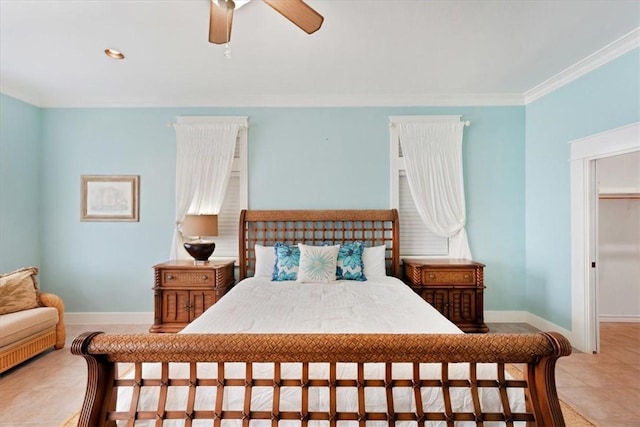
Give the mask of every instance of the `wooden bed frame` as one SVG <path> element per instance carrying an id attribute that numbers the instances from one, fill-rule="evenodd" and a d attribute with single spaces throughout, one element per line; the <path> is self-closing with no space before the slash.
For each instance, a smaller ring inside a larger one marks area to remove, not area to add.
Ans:
<path id="1" fill-rule="evenodd" d="M 298 420 L 303 427 L 315 419 L 333 427 L 340 421 L 356 421 L 362 427 L 369 421 L 382 421 L 391 426 L 400 421 L 413 421 L 420 427 L 439 421 L 453 427 L 456 421 L 470 421 L 479 426 L 488 421 L 499 421 L 508 427 L 521 420 L 530 426 L 565 426 L 555 386 L 555 366 L 557 358 L 571 354 L 571 345 L 565 337 L 556 333 L 518 334 L 171 334 L 106 334 L 99 332 L 87 332 L 77 337 L 72 344 L 71 353 L 85 357 L 88 365 L 88 382 L 78 426 L 86 427 L 119 425 L 134 426 L 136 420 L 154 420 L 149 425 L 162 426 L 163 420 L 184 420 L 184 425 L 188 427 L 196 420 L 208 420 L 215 427 L 223 425 L 222 420 L 234 420 L 248 427 L 251 420 L 266 420 L 274 427 L 282 420 Z M 396 210 L 359 210 L 355 211 L 242 211 L 240 219 L 240 279 L 251 276 L 255 265 L 254 244 L 272 245 L 276 242 L 319 244 L 361 240 L 368 246 L 385 245 L 388 275 L 400 277 L 398 215 Z M 273 407 L 271 411 L 252 411 L 248 403 L 254 387 L 273 387 Z M 444 406 L 442 412 L 423 412 L 421 392 L 422 387 L 434 387 L 441 390 Z M 286 411 L 279 408 L 279 396 L 283 387 L 298 387 L 301 391 L 301 411 Z M 224 387 L 242 387 L 246 396 L 243 410 L 223 410 Z M 398 387 L 412 390 L 417 409 L 407 412 L 396 412 L 393 389 Z M 365 391 L 372 388 L 384 390 L 387 402 L 387 412 L 366 411 Z M 502 412 L 484 412 L 480 402 L 480 389 L 496 388 L 502 404 Z M 309 410 L 309 390 L 313 386 L 327 389 L 330 402 L 328 410 Z M 459 412 L 451 398 L 452 388 L 468 388 L 473 404 L 473 412 Z M 357 393 L 360 408 L 354 412 L 340 411 L 337 396 L 346 388 Z M 155 387 L 160 391 L 153 410 L 139 408 L 138 398 L 143 387 Z M 178 409 L 167 407 L 167 396 L 173 386 L 188 389 L 186 405 Z M 199 387 L 215 388 L 217 392 L 209 408 L 195 408 L 195 397 Z M 511 409 L 508 389 L 524 389 L 527 410 L 515 412 Z M 254 378 L 251 362 L 272 362 L 275 367 L 272 378 Z M 225 378 L 225 362 L 245 362 L 245 378 Z M 301 362 L 300 379 L 280 378 L 281 363 Z M 363 376 L 366 363 L 385 363 L 385 378 L 370 379 Z M 469 379 L 449 379 L 450 365 L 459 362 L 469 363 Z M 196 362 L 218 362 L 218 378 L 200 377 Z M 393 377 L 392 363 L 412 363 L 414 376 L 410 379 Z M 496 363 L 498 379 L 484 379 L 477 375 L 477 363 Z M 329 364 L 328 379 L 309 378 L 309 366 L 312 362 Z M 189 364 L 189 373 L 182 378 L 170 377 L 168 363 L 184 362 Z M 440 376 L 421 378 L 420 363 L 441 363 Z M 161 363 L 161 378 L 143 378 L 142 363 Z M 336 378 L 340 363 L 353 363 L 357 366 L 355 378 Z M 523 379 L 507 379 L 505 364 L 524 364 Z M 118 365 L 122 363 L 133 363 L 134 373 L 131 379 L 118 379 Z M 127 388 L 131 392 L 129 401 L 116 405 L 116 395 Z"/>
<path id="2" fill-rule="evenodd" d="M 286 211 L 272 210 L 257 211 L 242 210 L 240 215 L 239 238 L 239 280 L 253 276 L 255 264 L 255 245 L 272 246 L 277 242 L 292 244 L 302 243 L 312 245 L 333 244 L 341 244 L 346 242 L 361 241 L 368 247 L 386 245 L 386 262 L 388 275 L 401 278 L 399 248 L 399 219 L 397 210 L 290 210 Z"/>

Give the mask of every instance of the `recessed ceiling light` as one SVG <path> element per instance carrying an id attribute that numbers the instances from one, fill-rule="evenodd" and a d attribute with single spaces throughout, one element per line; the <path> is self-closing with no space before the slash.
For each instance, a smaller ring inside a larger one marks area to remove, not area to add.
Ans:
<path id="1" fill-rule="evenodd" d="M 106 55 L 112 58 L 120 60 L 125 58 L 125 55 L 119 51 L 113 49 L 107 48 L 104 52 Z"/>

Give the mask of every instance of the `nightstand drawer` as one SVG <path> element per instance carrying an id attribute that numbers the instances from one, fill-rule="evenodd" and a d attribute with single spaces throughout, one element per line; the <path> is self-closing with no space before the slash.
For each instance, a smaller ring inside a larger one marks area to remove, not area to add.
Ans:
<path id="1" fill-rule="evenodd" d="M 473 285 L 476 283 L 475 276 L 475 270 L 471 269 L 440 270 L 422 269 L 421 276 L 421 285 L 427 285 L 466 284 Z"/>
<path id="2" fill-rule="evenodd" d="M 189 271 L 181 270 L 162 270 L 160 278 L 160 282 L 161 286 L 187 286 L 191 287 L 196 286 L 211 286 L 215 281 L 215 272 L 212 270 Z"/>

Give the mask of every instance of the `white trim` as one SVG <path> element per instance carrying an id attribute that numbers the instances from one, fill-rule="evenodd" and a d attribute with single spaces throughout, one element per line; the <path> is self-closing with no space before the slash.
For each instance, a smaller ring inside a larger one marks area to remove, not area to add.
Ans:
<path id="1" fill-rule="evenodd" d="M 154 312 L 68 312 L 64 313 L 65 324 L 70 325 L 112 324 L 148 324 L 150 327 L 154 321 Z"/>
<path id="2" fill-rule="evenodd" d="M 640 323 L 640 315 L 602 315 L 602 313 L 599 317 L 599 322 L 620 323 Z"/>
<path id="3" fill-rule="evenodd" d="M 573 347 L 576 347 L 574 340 L 575 339 L 571 331 L 569 331 L 557 325 L 531 313 L 527 312 L 526 313 L 525 323 L 535 327 L 541 331 L 550 332 L 557 332 L 565 336 L 571 342 Z"/>
<path id="4" fill-rule="evenodd" d="M 595 185 L 594 160 L 640 150 L 640 122 L 639 122 L 583 138 L 570 141 L 571 227 L 571 299 L 572 344 L 581 351 L 590 353 L 597 350 L 596 309 L 596 286 L 595 273 L 591 267 L 592 257 L 595 252 L 594 245 L 595 228 L 594 223 L 596 190 Z"/>
<path id="5" fill-rule="evenodd" d="M 571 147 L 571 152 L 570 161 L 584 159 L 594 159 L 602 157 L 608 157 L 637 150 L 640 145 L 640 122 L 637 122 L 602 132 L 586 137 L 570 141 Z"/>
<path id="6" fill-rule="evenodd" d="M 640 47 L 640 28 L 637 28 L 599 50 L 595 52 L 578 62 L 534 87 L 524 92 L 523 96 L 525 105 L 530 103 L 572 82 L 605 64 L 627 53 L 636 48 Z"/>

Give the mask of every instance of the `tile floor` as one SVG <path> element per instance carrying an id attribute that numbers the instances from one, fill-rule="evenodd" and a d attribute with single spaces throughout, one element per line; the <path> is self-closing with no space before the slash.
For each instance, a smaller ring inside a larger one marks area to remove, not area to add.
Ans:
<path id="1" fill-rule="evenodd" d="M 575 353 L 559 360 L 557 367 L 557 385 L 560 397 L 596 424 L 603 427 L 640 426 L 640 323 L 608 323 L 601 325 L 602 337 L 602 350 L 600 354 Z M 146 332 L 147 325 L 68 325 L 67 348 L 57 351 L 49 351 L 23 364 L 0 375 L 0 427 L 58 427 L 67 417 L 81 406 L 86 382 L 86 369 L 84 360 L 80 357 L 71 355 L 68 348 L 73 338 L 85 331 L 101 330 L 107 332 Z M 490 324 L 492 332 L 515 333 L 536 331 L 531 326 L 524 324 Z"/>
<path id="2" fill-rule="evenodd" d="M 557 386 L 560 397 L 597 425 L 604 427 L 640 426 L 640 323 L 601 323 L 601 352 L 597 354 L 575 353 L 568 357 L 559 359 L 556 370 Z"/>

